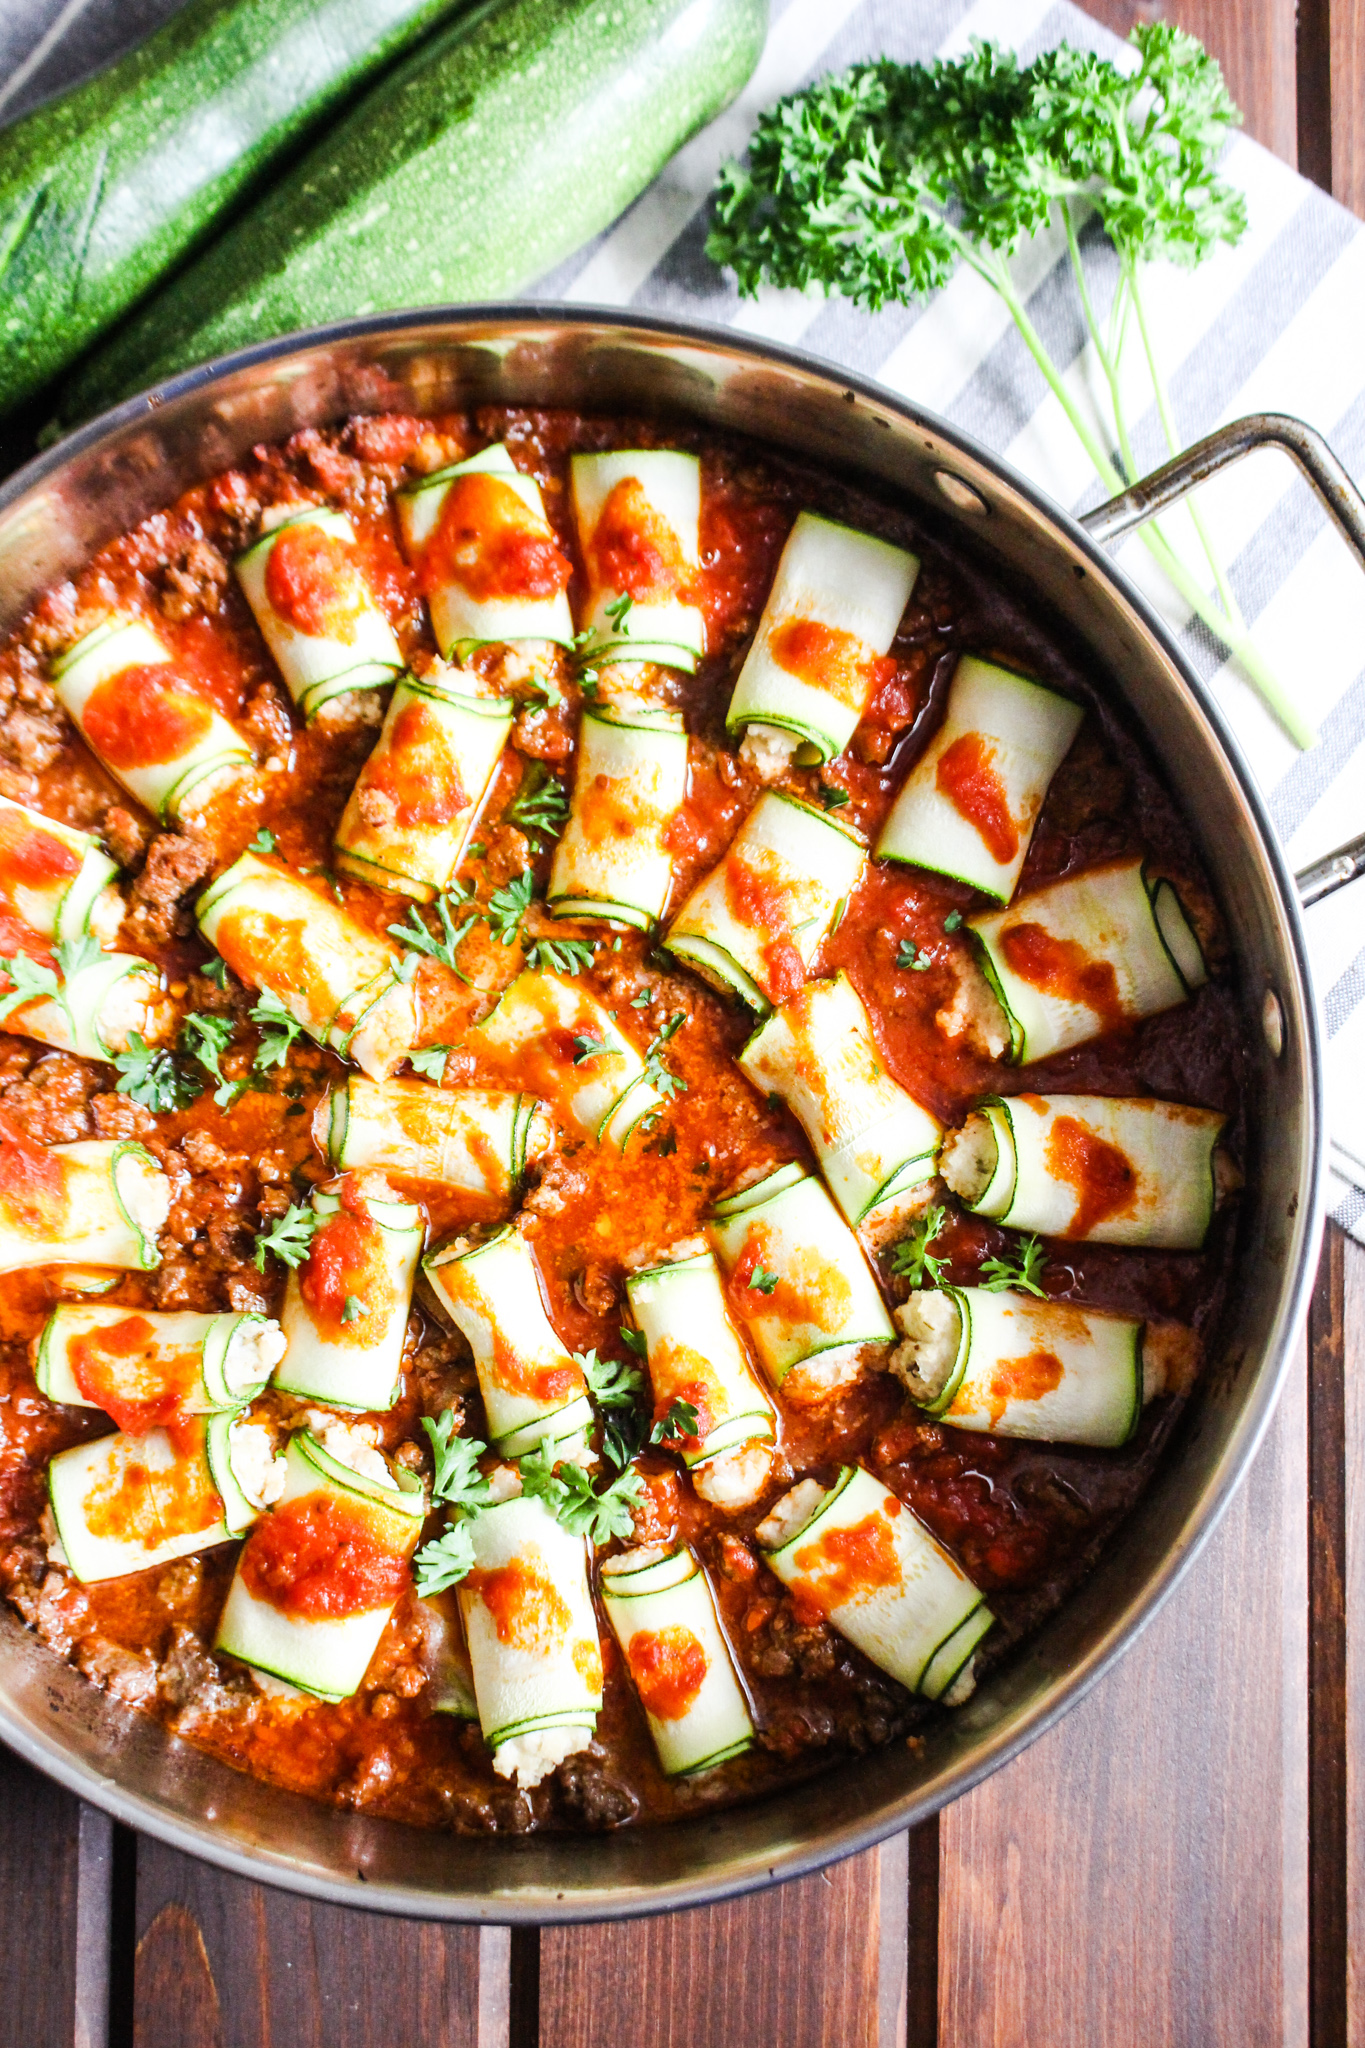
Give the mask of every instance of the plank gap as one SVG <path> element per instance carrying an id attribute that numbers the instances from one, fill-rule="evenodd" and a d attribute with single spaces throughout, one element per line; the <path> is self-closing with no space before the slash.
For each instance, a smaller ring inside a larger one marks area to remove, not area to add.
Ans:
<path id="1" fill-rule="evenodd" d="M 509 2048 L 539 2048 L 540 2028 L 540 1929 L 533 1927 L 518 1927 L 511 1930 L 509 1974 Z"/>
<path id="2" fill-rule="evenodd" d="M 1345 1253 L 1342 1232 L 1330 1229 L 1310 1308 L 1308 1451 L 1309 1574 L 1308 1738 L 1309 1742 L 1309 2024 L 1313 2048 L 1347 2048 L 1347 1726 L 1345 1368 Z"/>
<path id="3" fill-rule="evenodd" d="M 135 1978 L 137 1871 L 137 1835 L 130 1829 L 116 1824 L 112 1829 L 110 1888 L 110 1954 L 107 2014 L 107 2036 L 109 2048 L 133 2048 L 135 2027 Z"/>
<path id="4" fill-rule="evenodd" d="M 1330 194 L 1333 187 L 1331 21 L 1331 0 L 1298 0 L 1296 19 L 1297 129 L 1299 172 Z"/>
<path id="5" fill-rule="evenodd" d="M 907 1833 L 907 1903 L 908 1907 L 906 2048 L 937 2048 L 938 2038 L 940 1875 L 940 1821 L 937 1813 Z"/>

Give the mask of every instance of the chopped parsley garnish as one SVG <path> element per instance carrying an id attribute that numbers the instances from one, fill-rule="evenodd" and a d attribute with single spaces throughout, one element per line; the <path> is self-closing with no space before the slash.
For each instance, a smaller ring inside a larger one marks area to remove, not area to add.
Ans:
<path id="1" fill-rule="evenodd" d="M 449 1526 L 439 1537 L 431 1539 L 416 1554 L 413 1561 L 416 1590 L 420 1598 L 427 1598 L 447 1590 L 464 1579 L 473 1567 L 474 1555 L 472 1540 L 467 1526 L 458 1522 Z"/>
<path id="2" fill-rule="evenodd" d="M 660 1029 L 647 1047 L 644 1057 L 644 1078 L 667 1100 L 687 1090 L 687 1081 L 664 1066 L 661 1058 L 662 1048 L 672 1039 L 687 1020 L 686 1011 L 676 1011 Z"/>
<path id="3" fill-rule="evenodd" d="M 116 1091 L 150 1110 L 160 1112 L 185 1109 L 202 1094 L 204 1084 L 198 1075 L 180 1066 L 168 1050 L 150 1048 L 138 1032 L 130 1032 L 127 1050 L 114 1058 L 113 1064 L 117 1072 Z"/>
<path id="4" fill-rule="evenodd" d="M 265 1272 L 266 1253 L 270 1253 L 292 1269 L 296 1269 L 307 1257 L 319 1221 L 312 1207 L 290 1204 L 284 1215 L 274 1220 L 269 1228 L 256 1236 L 254 1262 L 259 1272 Z"/>
<path id="5" fill-rule="evenodd" d="M 488 906 L 490 929 L 493 937 L 506 948 L 512 946 L 519 938 L 522 921 L 531 902 L 534 888 L 534 877 L 529 867 L 490 896 Z"/>
<path id="6" fill-rule="evenodd" d="M 602 1417 L 602 1455 L 618 1469 L 624 1469 L 645 1445 L 647 1426 L 640 1402 L 646 1382 L 639 1368 L 629 1361 L 600 1360 L 595 1350 L 577 1357 Z M 633 1350 L 639 1333 L 622 1328 L 621 1334 Z"/>
<path id="7" fill-rule="evenodd" d="M 628 620 L 634 605 L 634 599 L 628 594 L 624 593 L 605 609 L 605 615 L 618 632 L 628 635 L 630 630 Z"/>
<path id="8" fill-rule="evenodd" d="M 216 1084 L 213 1099 L 220 1108 L 228 1108 L 242 1091 L 242 1083 L 229 1080 L 222 1074 L 221 1057 L 234 1037 L 235 1025 L 231 1018 L 220 1014 L 195 1012 L 186 1016 L 182 1023 L 179 1041 L 182 1052 L 199 1061 Z"/>
<path id="9" fill-rule="evenodd" d="M 340 1320 L 345 1325 L 361 1319 L 364 1313 L 363 1303 L 358 1295 L 350 1294 L 345 1299 Z M 302 1105 L 295 1104 L 286 1114 L 292 1114 L 302 1109 Z"/>
<path id="10" fill-rule="evenodd" d="M 937 1204 L 927 1207 L 906 1238 L 892 1248 L 889 1262 L 893 1273 L 908 1280 L 912 1289 L 923 1288 L 927 1277 L 931 1285 L 939 1285 L 942 1271 L 948 1261 L 932 1254 L 928 1248 L 944 1228 L 947 1220 L 947 1209 Z"/>
<path id="11" fill-rule="evenodd" d="M 438 1083 L 442 1080 L 450 1052 L 454 1049 L 452 1045 L 442 1044 L 413 1049 L 408 1053 L 409 1062 L 416 1071 Z"/>
<path id="12" fill-rule="evenodd" d="M 0 967 L 13 986 L 0 999 L 0 1022 L 25 1003 L 41 997 L 59 997 L 60 987 L 59 976 L 50 968 L 22 953 L 9 958 L 0 959 Z"/>
<path id="13" fill-rule="evenodd" d="M 845 806 L 850 802 L 850 793 L 841 787 L 820 780 L 817 785 L 817 792 L 821 803 L 826 812 Z"/>
<path id="14" fill-rule="evenodd" d="M 563 785 L 541 762 L 532 760 L 527 764 L 516 794 L 504 812 L 502 821 L 518 828 L 538 848 L 556 839 L 568 814 L 568 801 Z"/>
<path id="15" fill-rule="evenodd" d="M 613 1536 L 628 1536 L 633 1524 L 632 1507 L 640 1500 L 644 1485 L 638 1472 L 627 1468 L 599 1493 L 594 1488 L 590 1477 L 578 1465 L 566 1462 L 555 1469 L 553 1447 L 543 1443 L 519 1461 L 524 1495 L 542 1499 L 569 1533 L 585 1535 L 597 1546 Z"/>
<path id="16" fill-rule="evenodd" d="M 489 1505 L 492 1497 L 490 1480 L 478 1469 L 478 1462 L 488 1447 L 481 1441 L 455 1434 L 455 1415 L 447 1408 L 436 1418 L 422 1417 L 422 1427 L 430 1442 L 434 1463 L 432 1497 L 457 1507 L 473 1510 Z"/>
<path id="17" fill-rule="evenodd" d="M 1040 1284 L 1048 1263 L 1039 1238 L 1034 1234 L 1018 1241 L 1016 1249 L 1011 1253 L 991 1257 L 984 1261 L 980 1270 L 980 1285 L 987 1291 L 1022 1290 L 1041 1298 L 1045 1296 L 1045 1288 Z"/>
<path id="18" fill-rule="evenodd" d="M 748 1286 L 766 1296 L 771 1296 L 779 1283 L 780 1275 L 775 1271 L 767 1271 L 759 1263 L 748 1280 Z"/>
<path id="19" fill-rule="evenodd" d="M 526 965 L 534 971 L 552 970 L 561 974 L 572 975 L 585 971 L 591 964 L 595 953 L 595 942 L 569 939 L 542 939 L 531 941 L 525 951 Z"/>
<path id="20" fill-rule="evenodd" d="M 459 946 L 473 925 L 479 922 L 479 911 L 471 906 L 469 894 L 457 881 L 450 890 L 443 892 L 436 898 L 435 907 L 442 929 L 439 937 L 432 933 L 424 921 L 416 904 L 409 905 L 406 919 L 402 925 L 387 927 L 388 931 L 406 950 L 436 959 L 468 985 L 469 979 L 458 966 L 456 956 Z M 465 912 L 462 922 L 456 925 L 452 912 L 457 909 Z"/>
<path id="21" fill-rule="evenodd" d="M 252 1062 L 253 1071 L 261 1073 L 284 1065 L 296 1039 L 303 1035 L 303 1028 L 270 990 L 263 990 L 249 1014 L 250 1020 L 260 1028 L 262 1036 Z"/>
<path id="22" fill-rule="evenodd" d="M 960 929 L 964 921 L 962 910 L 954 909 L 947 914 L 942 922 L 942 929 L 947 934 L 953 933 Z"/>
<path id="23" fill-rule="evenodd" d="M 227 962 L 219 956 L 202 964 L 198 971 L 224 991 L 228 972 Z"/>
<path id="24" fill-rule="evenodd" d="M 272 829 L 262 826 L 248 845 L 247 851 L 262 855 L 273 854 L 278 851 L 276 836 Z"/>
<path id="25" fill-rule="evenodd" d="M 620 1050 L 606 1035 L 586 1032 L 574 1036 L 573 1043 L 577 1049 L 574 1060 L 574 1066 L 580 1065 L 596 1057 Z"/>
<path id="26" fill-rule="evenodd" d="M 678 1439 L 696 1439 L 698 1432 L 698 1411 L 696 1406 L 676 1397 L 664 1417 L 656 1422 L 650 1434 L 650 1443 L 656 1445 L 663 1445 Z"/>
<path id="27" fill-rule="evenodd" d="M 933 960 L 910 940 L 904 938 L 899 945 L 896 960 L 897 968 L 903 970 L 907 969 L 918 972 L 927 971 L 933 964 Z"/>
<path id="28" fill-rule="evenodd" d="M 619 1334 L 628 1347 L 639 1356 L 643 1357 L 647 1356 L 647 1341 L 643 1333 L 626 1325 L 621 1325 Z"/>

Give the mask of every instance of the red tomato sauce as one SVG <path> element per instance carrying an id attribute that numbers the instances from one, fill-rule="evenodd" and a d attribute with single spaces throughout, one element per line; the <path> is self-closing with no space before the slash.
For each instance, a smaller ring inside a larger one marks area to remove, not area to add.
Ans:
<path id="1" fill-rule="evenodd" d="M 386 747 L 367 763 L 364 785 L 390 798 L 393 808 L 392 822 L 404 830 L 441 830 L 468 810 L 471 800 L 460 779 L 459 767 L 439 716 L 421 697 L 407 703 L 394 721 Z"/>
<path id="2" fill-rule="evenodd" d="M 993 766 L 994 750 L 979 732 L 964 732 L 944 750 L 937 763 L 935 773 L 936 788 L 947 797 L 959 814 L 976 828 L 993 860 L 1004 867 L 1015 861 L 1019 850 L 1019 827 L 1011 812 L 1006 788 Z"/>
<path id="3" fill-rule="evenodd" d="M 114 1420 L 119 1429 L 133 1436 L 181 1419 L 184 1402 L 199 1382 L 202 1353 L 198 1348 L 157 1354 L 155 1326 L 145 1316 L 133 1314 L 114 1324 L 94 1328 L 70 1341 L 68 1352 L 72 1375 L 81 1394 Z"/>
<path id="4" fill-rule="evenodd" d="M 1059 938 L 1035 922 L 1025 921 L 1003 927 L 997 944 L 1006 964 L 1020 979 L 1058 999 L 1083 1005 L 1093 1010 L 1106 1030 L 1123 1024 L 1125 1013 L 1114 966 L 1110 960 L 1093 958 L 1077 941 Z"/>
<path id="5" fill-rule="evenodd" d="M 637 603 L 663 602 L 675 596 L 687 568 L 679 539 L 670 524 L 656 511 L 637 478 L 623 477 L 613 486 L 599 514 L 588 550 L 591 570 L 596 587 L 623 593 Z"/>
<path id="6" fill-rule="evenodd" d="M 679 1721 L 691 1711 L 703 1686 L 709 1667 L 705 1649 L 694 1633 L 685 1627 L 676 1625 L 654 1631 L 638 1630 L 629 1640 L 627 1655 L 632 1681 L 647 1712 L 662 1721 Z"/>
<path id="7" fill-rule="evenodd" d="M 33 826 L 15 812 L 0 809 L 0 884 L 11 890 L 19 886 L 37 890 L 52 887 L 75 876 L 79 872 L 81 861 L 75 850 L 59 837 Z"/>
<path id="8" fill-rule="evenodd" d="M 395 1603 L 411 1581 L 406 1551 L 398 1551 L 377 1532 L 376 1521 L 362 1506 L 323 1491 L 295 1498 L 268 1512 L 252 1531 L 241 1553 L 241 1576 L 250 1594 L 300 1619 L 339 1619 L 371 1611 Z"/>
<path id="9" fill-rule="evenodd" d="M 549 528 L 506 480 L 488 472 L 473 472 L 454 480 L 445 496 L 436 527 L 423 552 L 419 580 L 424 594 L 432 594 L 455 582 L 476 602 L 544 600 L 556 596 L 569 582 L 572 567 Z"/>
<path id="10" fill-rule="evenodd" d="M 266 595 L 275 612 L 300 634 L 352 643 L 356 626 L 370 604 L 355 545 L 311 523 L 285 526 L 270 551 L 264 580 Z"/>
<path id="11" fill-rule="evenodd" d="M 96 686 L 87 699 L 81 717 L 82 728 L 91 745 L 115 769 L 134 770 L 169 764 L 187 755 L 206 738 L 212 727 L 212 708 L 185 687 L 169 664 L 125 668 Z"/>
<path id="12" fill-rule="evenodd" d="M 1138 1176 L 1124 1152 L 1072 1116 L 1057 1116 L 1048 1137 L 1047 1162 L 1052 1175 L 1074 1187 L 1077 1207 L 1064 1235 L 1076 1239 L 1086 1238 L 1099 1223 L 1131 1212 L 1138 1189 Z"/>

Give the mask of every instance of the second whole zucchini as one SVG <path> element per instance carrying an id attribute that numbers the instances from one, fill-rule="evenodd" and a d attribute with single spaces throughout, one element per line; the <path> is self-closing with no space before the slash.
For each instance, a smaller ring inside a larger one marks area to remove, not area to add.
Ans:
<path id="1" fill-rule="evenodd" d="M 766 0 L 491 0 L 435 37 L 380 83 L 297 167 L 185 272 L 165 286 L 91 363 L 62 404 L 63 417 L 72 421 L 191 364 L 297 328 L 383 309 L 494 297 L 520 288 L 604 228 L 635 198 L 683 143 L 737 94 L 757 61 L 766 29 Z"/>
<path id="2" fill-rule="evenodd" d="M 460 0 L 191 0 L 159 31 L 112 66 L 0 132 L 0 414 L 20 404 L 65 369 L 211 231 L 218 219 L 367 78 L 451 11 Z"/>

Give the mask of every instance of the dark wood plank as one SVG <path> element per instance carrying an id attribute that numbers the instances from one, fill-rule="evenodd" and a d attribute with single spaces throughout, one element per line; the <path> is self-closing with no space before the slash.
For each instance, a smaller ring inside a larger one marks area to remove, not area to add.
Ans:
<path id="1" fill-rule="evenodd" d="M 1055 1731 L 942 1815 L 940 2048 L 1026 2048 L 1288 2048 L 1306 2040 L 1305 1696 L 1302 1684 L 1305 1514 L 1304 1375 L 1299 1366 L 1262 1451 L 1216 1535 L 1186 1581 L 1116 1669 Z"/>
<path id="2" fill-rule="evenodd" d="M 1168 18 L 1198 37 L 1220 62 L 1233 98 L 1243 112 L 1247 132 L 1292 165 L 1297 162 L 1298 142 L 1295 65 L 1296 0 L 1165 0 L 1077 0 L 1086 11 L 1119 34 L 1127 36 L 1136 22 Z M 1300 0 L 1300 6 L 1326 5 L 1328 0 Z"/>
<path id="3" fill-rule="evenodd" d="M 3 1933 L 0 1937 L 0 2039 L 32 2048 L 70 2048 L 75 2036 L 80 1833 L 80 1803 L 0 1748 L 0 1898 L 3 1902 Z"/>
<path id="4" fill-rule="evenodd" d="M 1365 2039 L 1365 1248 L 1349 1240 L 1345 1245 L 1344 1318 L 1347 1363 L 1344 1378 L 1347 1665 L 1345 1752 L 1345 1784 L 1347 1804 L 1347 1989 L 1348 2037 L 1354 2045 Z"/>
<path id="5" fill-rule="evenodd" d="M 1334 1228 L 1329 1233 L 1310 1312 L 1308 1449 L 1309 1517 L 1309 2011 L 1313 2048 L 1347 2048 L 1347 1719 L 1345 1371 L 1345 1235 Z"/>
<path id="6" fill-rule="evenodd" d="M 491 1968 L 480 1982 L 480 1930 L 406 1921 L 316 1903 L 227 1875 L 143 1837 L 138 1844 L 137 1923 L 132 2040 L 135 2048 L 264 2048 L 268 2042 L 295 2048 L 438 2048 L 505 2048 L 507 2036 L 506 1942 L 501 1929 L 489 1944 Z M 502 1981 L 493 1977 L 500 1958 Z"/>
<path id="7" fill-rule="evenodd" d="M 937 2048 L 940 1855 L 940 1820 L 937 1815 L 908 1833 L 907 2023 L 905 2048 Z"/>
<path id="8" fill-rule="evenodd" d="M 1332 191 L 1337 200 L 1365 218 L 1365 0 L 1330 0 L 1330 62 L 1332 113 Z"/>
<path id="9" fill-rule="evenodd" d="M 544 1930 L 540 1956 L 540 2040 L 545 2048 L 746 2048 L 895 2048 L 883 2029 L 879 2010 L 881 1943 L 879 1920 L 882 1851 L 870 1851 L 808 1879 L 722 1905 L 643 1921 Z M 897 1885 L 897 1902 L 903 1925 L 905 1881 Z"/>

